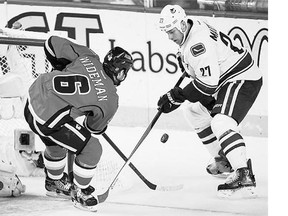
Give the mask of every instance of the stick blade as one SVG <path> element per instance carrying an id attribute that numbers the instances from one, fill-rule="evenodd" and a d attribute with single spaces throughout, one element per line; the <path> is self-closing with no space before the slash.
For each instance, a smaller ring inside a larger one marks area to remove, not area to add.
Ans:
<path id="1" fill-rule="evenodd" d="M 105 202 L 108 197 L 110 190 L 110 188 L 108 188 L 108 190 L 104 193 L 100 195 L 97 195 L 98 203 L 102 203 Z"/>
<path id="2" fill-rule="evenodd" d="M 160 191 L 177 191 L 183 189 L 184 185 L 182 184 L 178 185 L 164 186 L 157 186 L 155 190 Z"/>

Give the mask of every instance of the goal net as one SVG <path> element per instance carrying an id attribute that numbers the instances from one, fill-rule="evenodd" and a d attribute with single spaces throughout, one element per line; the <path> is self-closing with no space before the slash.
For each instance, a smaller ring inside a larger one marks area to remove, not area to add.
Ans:
<path id="1" fill-rule="evenodd" d="M 51 67 L 49 63 L 46 59 L 43 51 L 41 47 L 43 44 L 46 38 L 39 39 L 40 35 L 37 35 L 38 39 L 31 39 L 31 35 L 23 31 L 4 28 L 0 32 L 0 138 L 13 145 L 14 141 L 14 133 L 15 129 L 29 129 L 24 119 L 23 113 L 23 109 L 26 99 L 28 89 L 33 80 L 38 77 L 40 73 L 45 73 L 50 71 Z"/>
<path id="2" fill-rule="evenodd" d="M 15 132 L 21 130 L 25 131 L 30 130 L 24 118 L 23 111 L 29 87 L 33 81 L 42 73 L 49 73 L 52 68 L 44 53 L 43 45 L 45 40 L 49 37 L 48 34 L 8 29 L 3 29 L 0 33 L 0 159 L 16 166 L 17 170 L 16 173 L 21 176 L 28 176 L 39 175 L 39 171 L 37 174 L 27 166 L 23 166 L 23 160 L 14 147 L 16 137 Z M 97 191 L 106 190 L 124 163 L 115 151 L 102 139 L 103 154 L 94 177 L 92 181 L 95 185 Z M 119 178 L 115 187 L 116 191 L 131 187 L 131 182 L 125 176 Z M 35 136 L 35 147 L 37 151 L 43 152 L 45 146 L 37 136 Z M 41 170 L 40 174 L 45 174 Z"/>

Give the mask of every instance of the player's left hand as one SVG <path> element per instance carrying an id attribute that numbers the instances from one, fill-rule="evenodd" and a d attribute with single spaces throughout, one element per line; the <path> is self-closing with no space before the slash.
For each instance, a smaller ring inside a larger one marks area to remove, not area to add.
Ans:
<path id="1" fill-rule="evenodd" d="M 158 103 L 157 103 L 159 107 L 158 109 L 161 109 L 163 113 L 168 113 L 176 109 L 186 100 L 183 90 L 179 87 L 175 87 L 159 98 Z"/>

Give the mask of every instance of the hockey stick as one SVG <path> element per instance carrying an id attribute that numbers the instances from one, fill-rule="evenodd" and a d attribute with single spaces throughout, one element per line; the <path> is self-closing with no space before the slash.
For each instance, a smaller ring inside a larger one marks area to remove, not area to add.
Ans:
<path id="1" fill-rule="evenodd" d="M 183 185 L 167 186 L 162 186 L 156 185 L 151 182 L 144 177 L 138 169 L 134 166 L 132 162 L 130 162 L 129 165 L 130 167 L 137 175 L 149 188 L 153 190 L 164 191 L 172 191 L 179 190 L 183 188 Z M 105 139 L 111 146 L 119 155 L 126 163 L 128 159 L 117 146 L 109 137 L 106 133 L 103 133 L 102 135 Z"/>
<path id="2" fill-rule="evenodd" d="M 104 202 L 107 198 L 111 189 L 114 187 L 118 179 L 119 174 L 120 174 L 125 167 L 129 164 L 132 157 L 136 151 L 150 132 L 159 118 L 162 113 L 162 111 L 161 106 L 160 108 L 155 116 L 152 120 L 151 122 L 138 142 L 132 151 L 130 155 L 127 159 L 127 160 L 121 168 L 108 188 L 104 193 L 97 196 L 99 203 L 100 203 Z M 180 85 L 183 80 L 186 76 L 186 72 L 185 74 L 184 72 L 177 82 L 175 86 L 176 87 Z"/>
<path id="3" fill-rule="evenodd" d="M 68 150 L 67 155 L 67 170 L 68 178 L 70 183 L 73 183 L 73 166 L 75 155 L 74 153 Z"/>

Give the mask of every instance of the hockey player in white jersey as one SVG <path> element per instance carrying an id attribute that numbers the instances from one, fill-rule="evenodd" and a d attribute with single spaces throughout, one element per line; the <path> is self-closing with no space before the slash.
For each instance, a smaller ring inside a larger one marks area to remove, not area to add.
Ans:
<path id="1" fill-rule="evenodd" d="M 221 174 L 225 172 L 231 173 L 228 177 L 224 184 L 218 185 L 218 195 L 221 197 L 241 196 L 250 197 L 256 197 L 255 191 L 256 183 L 252 170 L 251 160 L 246 158 L 246 150 L 244 138 L 239 133 L 238 126 L 247 114 L 257 97 L 262 85 L 262 75 L 248 50 L 240 46 L 236 46 L 234 41 L 225 34 L 205 22 L 195 19 L 188 19 L 184 10 L 179 5 L 167 5 L 161 11 L 159 23 L 161 30 L 167 33 L 169 39 L 179 45 L 179 53 L 182 65 L 191 78 L 191 82 L 183 88 L 175 87 L 161 97 L 157 103 L 164 113 L 168 113 L 179 107 L 185 100 L 189 101 L 185 114 L 189 122 L 194 126 L 195 130 L 202 142 L 207 148 L 209 152 L 215 160 L 207 168 L 208 173 L 214 175 Z"/>

